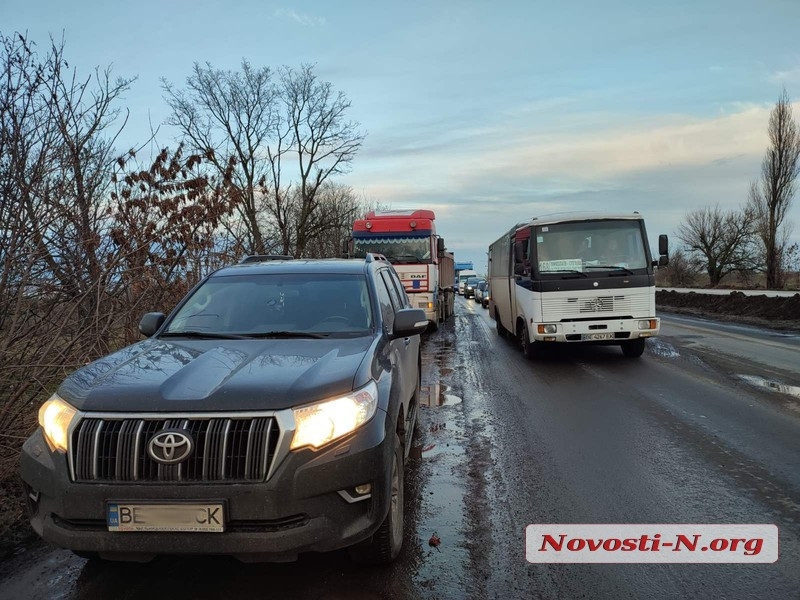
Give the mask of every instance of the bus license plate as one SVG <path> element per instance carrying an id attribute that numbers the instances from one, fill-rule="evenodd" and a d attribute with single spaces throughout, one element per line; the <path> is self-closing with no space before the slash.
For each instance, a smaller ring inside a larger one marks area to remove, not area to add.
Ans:
<path id="1" fill-rule="evenodd" d="M 615 333 L 589 333 L 587 334 L 582 334 L 581 339 L 585 341 L 610 340 L 615 339 Z"/>
<path id="2" fill-rule="evenodd" d="M 195 503 L 177 504 L 143 504 L 109 503 L 107 510 L 107 523 L 109 531 L 122 532 L 224 532 L 224 511 L 222 503 L 199 504 Z"/>

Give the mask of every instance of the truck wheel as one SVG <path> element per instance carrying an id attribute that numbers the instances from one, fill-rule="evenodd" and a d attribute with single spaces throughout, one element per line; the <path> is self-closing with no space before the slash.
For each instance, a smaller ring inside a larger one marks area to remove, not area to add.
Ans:
<path id="1" fill-rule="evenodd" d="M 404 522 L 403 493 L 403 451 L 399 436 L 395 435 L 395 451 L 392 463 L 390 506 L 386 517 L 372 538 L 349 549 L 350 556 L 357 563 L 367 565 L 389 564 L 397 557 L 402 547 Z"/>
<path id="2" fill-rule="evenodd" d="M 428 322 L 428 326 L 426 330 L 427 333 L 432 333 L 438 330 L 438 322 L 435 320 L 429 320 Z"/>
<path id="3" fill-rule="evenodd" d="M 646 340 L 645 338 L 640 338 L 633 340 L 624 342 L 620 345 L 624 356 L 632 358 L 640 357 L 644 352 Z"/>

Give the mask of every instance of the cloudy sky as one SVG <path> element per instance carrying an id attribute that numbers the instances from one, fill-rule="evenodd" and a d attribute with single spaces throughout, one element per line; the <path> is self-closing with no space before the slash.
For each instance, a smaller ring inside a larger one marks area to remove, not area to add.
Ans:
<path id="1" fill-rule="evenodd" d="M 687 210 L 717 203 L 732 209 L 743 203 L 767 145 L 766 128 L 770 109 L 784 86 L 800 111 L 800 0 L 541 1 L 402 1 L 215 2 L 210 0 L 113 2 L 0 0 L 0 27 L 5 34 L 19 29 L 45 45 L 48 35 L 65 36 L 67 60 L 81 71 L 112 64 L 116 75 L 139 77 L 124 99 L 132 114 L 120 143 L 135 144 L 168 116 L 158 79 L 182 84 L 195 61 L 212 63 L 213 67 L 236 69 L 244 57 L 257 66 L 317 64 L 317 73 L 352 100 L 351 114 L 368 136 L 345 181 L 366 198 L 400 208 L 434 208 L 439 231 L 459 259 L 485 265 L 486 246 L 516 222 L 548 212 L 586 210 L 640 211 L 647 217 L 649 234 L 673 233 Z M 789 214 L 800 234 L 800 197 Z M 162 127 L 158 142 L 169 145 L 172 133 Z"/>

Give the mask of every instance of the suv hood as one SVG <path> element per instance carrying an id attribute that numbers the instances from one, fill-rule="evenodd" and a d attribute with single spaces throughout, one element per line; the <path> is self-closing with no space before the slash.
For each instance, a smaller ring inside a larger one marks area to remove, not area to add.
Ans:
<path id="1" fill-rule="evenodd" d="M 57 392 L 62 398 L 81 411 L 170 412 L 203 411 L 276 410 L 350 392 L 353 388 L 355 375 L 373 339 L 369 337 L 358 338 L 246 340 L 174 340 L 150 339 L 128 347 L 79 369 L 64 381 Z"/>

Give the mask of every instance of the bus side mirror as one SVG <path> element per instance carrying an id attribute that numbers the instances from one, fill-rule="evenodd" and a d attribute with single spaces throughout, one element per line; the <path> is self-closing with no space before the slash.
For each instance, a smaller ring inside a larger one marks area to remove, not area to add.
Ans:
<path id="1" fill-rule="evenodd" d="M 659 237 L 659 255 L 668 255 L 668 236 L 665 234 L 661 234 Z"/>
<path id="2" fill-rule="evenodd" d="M 514 247 L 515 262 L 522 263 L 524 259 L 524 248 L 522 243 L 516 243 Z"/>
<path id="3" fill-rule="evenodd" d="M 669 259 L 667 255 L 661 255 L 659 258 L 658 262 L 658 266 L 663 267 L 663 266 L 667 266 L 669 263 Z"/>

